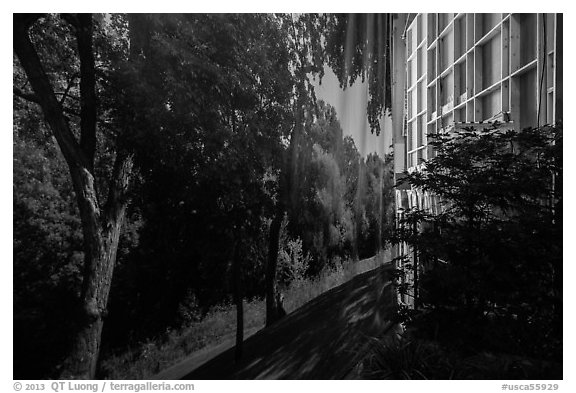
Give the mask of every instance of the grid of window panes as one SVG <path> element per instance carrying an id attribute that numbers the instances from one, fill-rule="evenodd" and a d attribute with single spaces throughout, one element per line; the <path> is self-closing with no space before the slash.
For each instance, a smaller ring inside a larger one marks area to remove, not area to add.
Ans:
<path id="1" fill-rule="evenodd" d="M 427 100 L 427 77 L 429 71 L 427 60 L 427 47 L 426 43 L 427 39 L 427 22 L 424 14 L 418 14 L 414 19 L 407 31 L 407 80 L 408 102 L 407 125 L 407 150 L 408 167 L 415 167 L 421 160 L 426 158 L 426 150 L 425 140 L 423 129 L 426 122 Z"/>
<path id="2" fill-rule="evenodd" d="M 485 14 L 461 13 L 423 14 L 414 15 L 406 31 L 407 61 L 407 124 L 406 129 L 407 167 L 414 168 L 434 153 L 428 148 L 426 135 L 446 129 L 457 123 L 473 123 L 497 120 L 503 122 L 511 121 L 512 126 L 517 129 L 536 125 L 538 116 L 541 125 L 554 122 L 555 108 L 555 50 L 556 14 L 521 14 L 499 13 Z"/>

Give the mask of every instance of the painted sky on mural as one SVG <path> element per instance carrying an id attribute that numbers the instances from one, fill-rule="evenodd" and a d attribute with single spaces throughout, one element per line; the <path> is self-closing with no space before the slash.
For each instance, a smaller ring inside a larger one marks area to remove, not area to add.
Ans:
<path id="1" fill-rule="evenodd" d="M 355 142 L 356 146 L 363 156 L 375 152 L 382 156 L 390 151 L 391 139 L 391 121 L 389 117 L 385 117 L 381 123 L 381 132 L 379 137 L 371 133 L 366 115 L 367 95 L 367 84 L 357 81 L 353 86 L 349 87 L 345 90 L 341 90 L 336 76 L 329 67 L 325 67 L 325 75 L 321 85 L 315 84 L 317 98 L 325 101 L 336 108 L 337 115 L 343 130 L 343 135 L 351 135 Z"/>

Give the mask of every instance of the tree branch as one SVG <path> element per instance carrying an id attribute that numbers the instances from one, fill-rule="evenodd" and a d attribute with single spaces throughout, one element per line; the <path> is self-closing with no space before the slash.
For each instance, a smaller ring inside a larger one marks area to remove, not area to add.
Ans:
<path id="1" fill-rule="evenodd" d="M 81 117 L 81 131 L 80 146 L 88 158 L 90 163 L 93 164 L 96 147 L 96 131 L 97 117 L 96 108 L 97 106 L 95 88 L 95 61 L 93 52 L 92 31 L 93 29 L 92 14 L 77 14 L 75 18 L 76 22 L 76 33 L 80 62 L 80 95 Z"/>
<path id="2" fill-rule="evenodd" d="M 28 30 L 31 24 L 41 16 L 37 15 L 32 21 L 29 15 L 15 14 L 13 28 L 14 50 L 28 78 L 39 104 L 42 108 L 45 117 L 56 139 L 65 158 L 70 166 L 74 166 L 81 165 L 87 168 L 92 167 L 82 152 L 76 140 L 64 115 L 62 107 L 56 98 L 52 86 L 35 49 L 30 39 Z"/>
<path id="3" fill-rule="evenodd" d="M 32 93 L 28 93 L 24 92 L 18 88 L 14 86 L 13 91 L 14 95 L 25 100 L 30 102 L 35 103 L 41 106 L 41 104 L 40 100 L 36 94 Z M 81 117 L 80 113 L 77 112 L 67 107 L 62 107 L 62 109 L 63 113 L 64 113 L 78 117 Z M 63 94 L 61 93 L 55 93 L 58 94 Z"/>
<path id="4" fill-rule="evenodd" d="M 66 98 L 68 98 L 68 94 L 74 83 L 78 75 L 75 73 L 74 73 L 68 82 L 68 84 L 64 92 L 62 93 L 55 93 L 57 94 L 61 94 L 62 96 L 59 101 L 61 105 L 63 104 Z"/>
<path id="5" fill-rule="evenodd" d="M 16 87 L 13 87 L 13 94 L 23 99 L 33 103 L 40 104 L 40 100 L 39 100 L 38 96 L 32 93 L 26 93 Z"/>

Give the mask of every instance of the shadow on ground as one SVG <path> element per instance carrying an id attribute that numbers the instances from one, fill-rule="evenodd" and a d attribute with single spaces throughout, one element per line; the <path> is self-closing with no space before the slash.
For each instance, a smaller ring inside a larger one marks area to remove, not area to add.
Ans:
<path id="1" fill-rule="evenodd" d="M 370 337 L 380 337 L 390 323 L 391 312 L 390 307 L 394 306 L 395 296 L 390 280 L 390 264 L 359 275 L 348 282 L 323 294 L 292 313 L 273 326 L 262 330 L 245 341 L 243 360 L 237 365 L 234 360 L 234 346 L 186 375 L 183 379 L 338 379 L 345 377 L 355 364 L 364 351 Z"/>

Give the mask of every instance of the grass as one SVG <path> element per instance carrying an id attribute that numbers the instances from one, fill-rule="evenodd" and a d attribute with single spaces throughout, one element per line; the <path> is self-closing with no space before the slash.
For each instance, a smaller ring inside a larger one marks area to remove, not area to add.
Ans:
<path id="1" fill-rule="evenodd" d="M 391 260 L 390 251 L 386 251 L 379 255 L 356 262 L 348 260 L 336 265 L 335 267 L 322 270 L 316 279 L 299 279 L 291 283 L 290 287 L 283 291 L 285 297 L 284 302 L 285 310 L 289 313 L 297 309 L 309 301 L 325 292 L 346 282 L 358 274 L 372 270 L 386 262 Z"/>
<path id="2" fill-rule="evenodd" d="M 168 331 L 163 337 L 143 343 L 120 354 L 111 355 L 106 358 L 102 359 L 100 370 L 102 377 L 115 380 L 130 379 L 149 379 L 161 371 L 180 362 L 195 353 L 203 349 L 215 346 L 234 337 L 236 326 L 236 317 L 234 304 L 226 304 L 213 308 L 200 322 L 195 322 L 178 330 Z M 300 279 L 293 282 L 290 287 L 284 290 L 284 307 L 288 314 L 325 292 L 348 281 L 356 275 L 373 269 L 390 260 L 390 255 L 388 251 L 377 256 L 356 262 L 348 261 L 338 264 L 333 268 L 325 269 L 314 279 Z M 265 299 L 254 299 L 245 301 L 244 308 L 244 320 L 245 332 L 262 329 L 265 324 Z"/>
<path id="3" fill-rule="evenodd" d="M 216 307 L 209 311 L 203 319 L 177 330 L 168 331 L 163 337 L 143 343 L 137 347 L 131 348 L 120 354 L 114 355 L 102 360 L 101 369 L 104 378 L 117 380 L 128 379 L 148 379 L 163 370 L 183 360 L 192 354 L 204 348 L 221 343 L 230 337 L 235 333 L 236 311 L 233 305 L 229 304 Z M 261 300 L 246 301 L 244 305 L 245 331 L 263 327 L 265 322 L 265 303 Z"/>

